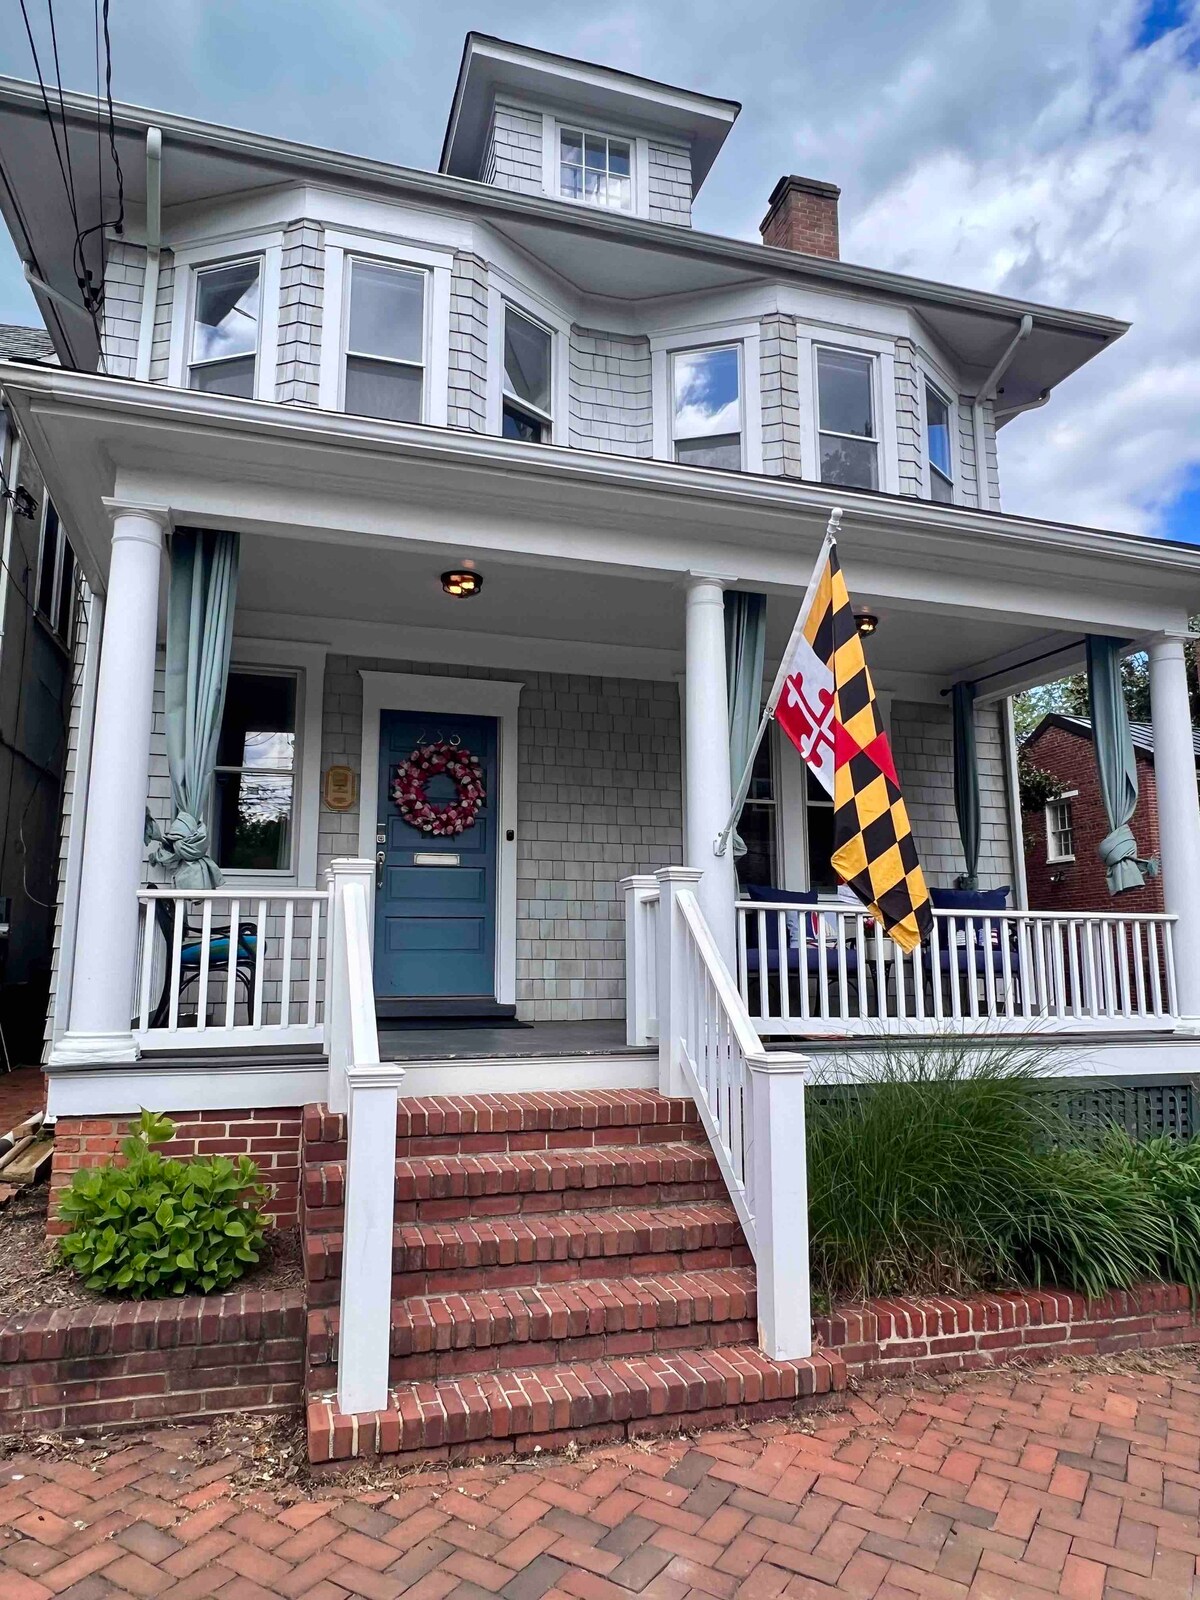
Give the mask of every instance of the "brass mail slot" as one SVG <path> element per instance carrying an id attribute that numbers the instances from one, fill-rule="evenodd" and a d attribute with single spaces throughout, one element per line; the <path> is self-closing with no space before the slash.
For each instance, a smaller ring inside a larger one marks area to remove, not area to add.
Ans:
<path id="1" fill-rule="evenodd" d="M 456 867 L 460 865 L 460 856 L 456 853 L 415 852 L 413 859 L 414 865 L 429 866 Z"/>

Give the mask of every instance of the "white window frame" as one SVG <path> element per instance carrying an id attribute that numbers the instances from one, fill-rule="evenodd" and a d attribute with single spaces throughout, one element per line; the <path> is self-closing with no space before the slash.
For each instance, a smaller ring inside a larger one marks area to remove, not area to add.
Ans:
<path id="1" fill-rule="evenodd" d="M 958 411 L 957 399 L 941 380 L 937 379 L 926 370 L 918 366 L 917 370 L 920 383 L 920 414 L 923 497 L 932 503 L 958 504 L 960 500 L 961 473 L 959 456 L 957 419 Z M 930 388 L 947 407 L 948 415 L 951 474 L 950 482 L 951 498 L 947 503 L 934 501 L 932 491 L 934 469 L 929 453 L 928 392 Z"/>
<path id="2" fill-rule="evenodd" d="M 261 261 L 261 292 L 258 345 L 256 356 L 254 399 L 272 401 L 276 398 L 281 280 L 282 232 L 247 235 L 178 248 L 174 254 L 174 287 L 168 377 L 171 386 L 189 389 L 190 359 L 198 276 L 202 271 L 257 258 Z M 221 400 L 235 397 L 214 396 Z"/>
<path id="3" fill-rule="evenodd" d="M 549 197 L 568 205 L 606 213 L 616 217 L 649 218 L 649 140 L 618 124 L 596 127 L 583 120 L 557 117 L 550 113 L 542 112 L 543 136 L 543 192 Z M 576 130 L 599 137 L 620 139 L 629 142 L 631 149 L 631 175 L 632 203 L 629 210 L 618 210 L 561 194 L 559 186 L 559 166 L 560 132 L 563 128 Z"/>
<path id="4" fill-rule="evenodd" d="M 757 321 L 682 330 L 651 337 L 653 433 L 655 459 L 675 463 L 673 372 L 673 358 L 677 355 L 735 346 L 739 347 L 742 451 L 741 472 L 757 473 L 763 472 L 760 361 L 760 326 Z"/>
<path id="5" fill-rule="evenodd" d="M 1072 844 L 1071 853 L 1063 853 L 1058 850 L 1056 840 L 1056 831 L 1053 820 L 1053 811 L 1055 807 L 1072 801 L 1078 797 L 1078 790 L 1068 790 L 1046 802 L 1044 809 L 1047 847 L 1047 864 L 1057 864 L 1074 862 L 1076 858 L 1074 847 L 1075 841 L 1075 830 L 1074 817 L 1072 808 L 1069 822 Z"/>
<path id="6" fill-rule="evenodd" d="M 321 409 L 344 412 L 345 364 L 349 319 L 350 273 L 347 262 L 357 259 L 387 266 L 423 271 L 427 274 L 423 352 L 425 373 L 420 423 L 446 427 L 448 419 L 448 393 L 452 251 L 431 249 L 420 245 L 330 230 L 326 234 L 324 273 L 325 322 L 322 334 L 318 400 Z M 365 422 L 387 422 L 387 419 L 361 418 Z"/>
<path id="7" fill-rule="evenodd" d="M 871 357 L 879 470 L 878 492 L 896 494 L 900 492 L 895 394 L 895 340 L 890 338 L 821 328 L 798 321 L 797 328 L 798 371 L 803 375 L 807 369 L 808 379 L 801 377 L 799 385 L 802 462 L 811 463 L 812 480 L 819 483 L 820 451 L 819 402 L 817 352 L 822 349 L 855 353 Z M 867 490 L 849 490 L 853 493 L 871 493 Z"/>
<path id="8" fill-rule="evenodd" d="M 293 767 L 292 859 L 288 868 L 267 870 L 223 869 L 224 880 L 231 885 L 265 884 L 274 887 L 316 888 L 322 745 L 322 714 L 326 652 L 325 646 L 271 640 L 235 639 L 232 646 L 229 671 L 295 676 L 297 680 L 296 745 Z"/>
<path id="9" fill-rule="evenodd" d="M 50 633 L 66 647 L 70 648 L 73 636 L 76 611 L 76 598 L 72 594 L 64 631 L 59 631 L 58 620 L 62 596 L 64 550 L 70 550 L 72 579 L 79 569 L 61 514 L 48 491 L 43 491 L 39 527 L 37 571 L 33 593 L 34 611 Z M 49 612 L 42 610 L 40 603 L 41 589 L 46 557 L 46 533 L 49 511 L 53 505 L 56 514 L 58 536 Z"/>
<path id="10" fill-rule="evenodd" d="M 845 344 L 822 340 L 813 343 L 812 366 L 813 399 L 816 428 L 816 451 L 813 458 L 819 482 L 826 483 L 821 474 L 821 439 L 825 435 L 874 444 L 876 452 L 877 476 L 876 489 L 883 489 L 885 480 L 882 390 L 879 371 L 880 364 L 874 352 L 853 348 Z M 874 435 L 845 434 L 823 427 L 821 423 L 819 374 L 821 353 L 854 355 L 868 361 L 872 400 Z M 869 486 L 853 486 L 867 492 L 873 492 Z M 845 485 L 829 484 L 831 488 L 851 487 Z"/>
<path id="11" fill-rule="evenodd" d="M 565 445 L 570 444 L 570 407 L 569 384 L 570 320 L 550 304 L 494 268 L 489 269 L 488 311 L 487 432 L 501 435 L 504 398 L 504 315 L 507 306 L 546 329 L 552 336 L 551 361 L 552 414 L 550 418 L 550 444 Z"/>

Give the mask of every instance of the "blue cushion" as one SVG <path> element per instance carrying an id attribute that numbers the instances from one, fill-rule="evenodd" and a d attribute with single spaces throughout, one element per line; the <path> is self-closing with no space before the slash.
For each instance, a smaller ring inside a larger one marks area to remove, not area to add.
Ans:
<path id="1" fill-rule="evenodd" d="M 998 889 L 978 890 L 952 888 L 946 889 L 932 888 L 929 895 L 934 909 L 965 913 L 982 913 L 1007 909 L 1010 892 L 1009 885 Z"/>
<path id="2" fill-rule="evenodd" d="M 816 895 L 811 891 L 798 892 L 778 889 L 770 885 L 748 884 L 742 886 L 741 893 L 743 897 L 755 902 L 776 903 L 811 909 L 817 905 Z M 767 919 L 767 947 L 769 959 L 773 961 L 772 970 L 778 970 L 778 917 L 770 914 Z M 757 918 L 751 918 L 747 932 L 747 943 L 757 948 Z M 789 944 L 799 944 L 799 934 L 793 930 L 789 934 Z"/>
<path id="3" fill-rule="evenodd" d="M 227 933 L 211 936 L 209 943 L 209 963 L 227 963 L 229 952 L 229 938 Z M 254 960 L 258 938 L 254 932 L 243 931 L 239 935 L 236 962 Z M 198 938 L 184 943 L 181 949 L 181 965 L 199 967 L 201 956 L 202 942 Z"/>

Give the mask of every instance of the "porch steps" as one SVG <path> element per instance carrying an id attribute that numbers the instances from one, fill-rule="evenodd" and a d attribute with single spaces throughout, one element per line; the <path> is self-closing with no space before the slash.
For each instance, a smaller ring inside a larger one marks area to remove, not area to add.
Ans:
<path id="1" fill-rule="evenodd" d="M 377 1414 L 343 1417 L 335 1401 L 345 1167 L 345 1121 L 321 1107 L 304 1112 L 302 1196 L 308 1293 L 309 1449 L 315 1463 L 376 1454 L 463 1459 L 768 1415 L 845 1383 L 837 1356 L 776 1364 L 756 1348 L 756 1300 L 753 1262 L 692 1104 L 642 1089 L 403 1099 L 398 1116 L 388 1408 Z"/>

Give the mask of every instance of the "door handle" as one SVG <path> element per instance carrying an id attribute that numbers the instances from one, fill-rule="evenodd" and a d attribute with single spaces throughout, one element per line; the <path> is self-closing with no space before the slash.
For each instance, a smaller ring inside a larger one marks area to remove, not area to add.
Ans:
<path id="1" fill-rule="evenodd" d="M 380 849 L 376 855 L 376 872 L 375 885 L 377 890 L 383 890 L 384 875 L 384 871 L 386 863 L 386 851 Z"/>

